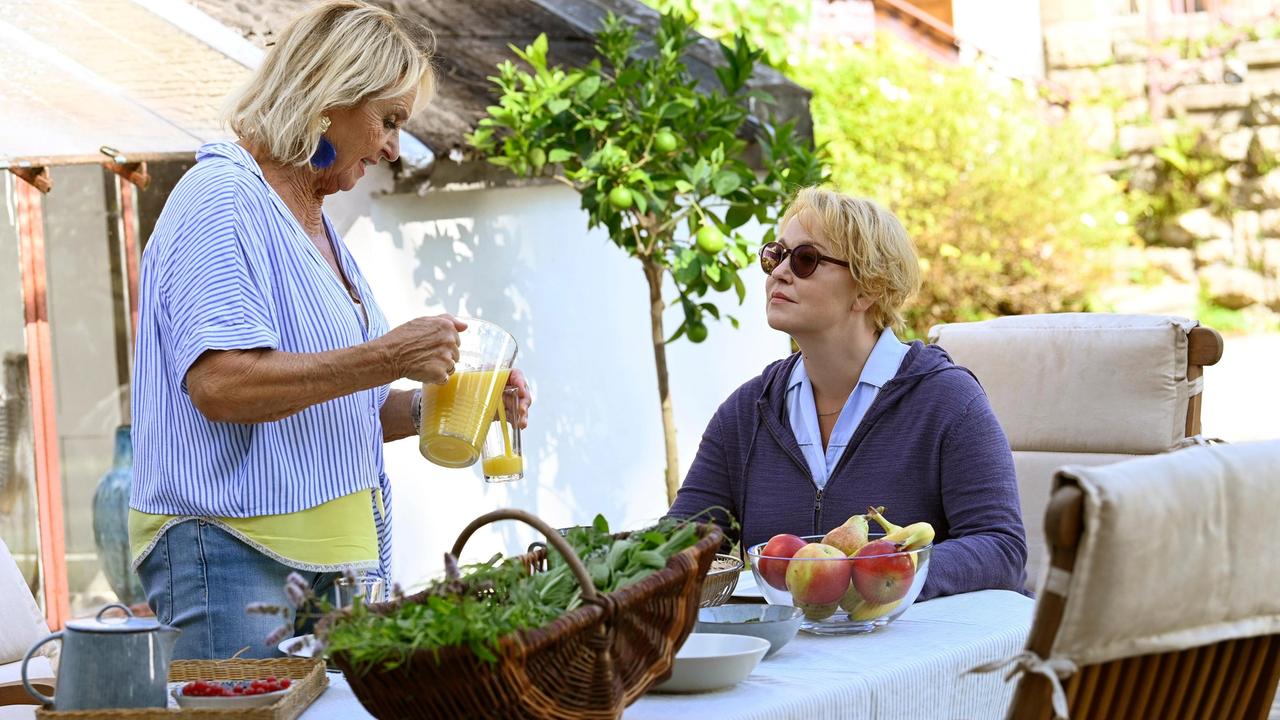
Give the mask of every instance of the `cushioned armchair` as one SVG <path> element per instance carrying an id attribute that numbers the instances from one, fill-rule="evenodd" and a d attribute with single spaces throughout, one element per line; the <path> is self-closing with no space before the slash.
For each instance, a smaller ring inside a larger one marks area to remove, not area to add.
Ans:
<path id="1" fill-rule="evenodd" d="M 1028 543 L 1028 588 L 1034 590 L 1047 560 L 1040 520 L 1044 515 L 1056 469 L 1068 464 L 1101 465 L 1140 456 L 1167 452 L 1200 432 L 1200 400 L 1203 381 L 1202 368 L 1220 360 L 1223 346 L 1220 334 L 1185 318 L 1093 313 L 1068 313 L 1009 317 L 986 321 L 935 326 L 928 337 L 979 378 L 1009 439 L 1013 452 Z"/>
<path id="2" fill-rule="evenodd" d="M 49 633 L 49 629 L 19 569 L 4 542 L 0 539 L 0 706 L 36 703 L 22 686 L 20 671 L 21 661 L 29 647 Z M 33 684 L 43 693 L 52 694 L 53 668 L 50 663 L 50 656 L 41 655 L 33 658 L 28 671 Z M 50 654 L 58 647 L 55 642 L 42 649 Z"/>
<path id="3" fill-rule="evenodd" d="M 1053 715 L 1081 720 L 1112 718 L 1267 718 L 1280 676 L 1280 564 L 1273 555 L 1273 532 L 1280 509 L 1280 441 L 1200 447 L 1098 467 L 1069 466 L 1060 471 L 1045 522 L 1052 560 L 1023 655 L 982 668 L 990 671 L 1009 664 L 1020 677 L 1008 715 L 1011 720 L 1047 719 Z"/>

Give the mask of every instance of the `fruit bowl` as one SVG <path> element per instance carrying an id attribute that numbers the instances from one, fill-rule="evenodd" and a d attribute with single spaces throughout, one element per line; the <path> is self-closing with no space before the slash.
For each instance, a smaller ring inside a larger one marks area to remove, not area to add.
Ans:
<path id="1" fill-rule="evenodd" d="M 746 553 L 756 582 L 769 605 L 795 606 L 803 611 L 802 630 L 817 634 L 852 634 L 870 632 L 895 620 L 914 602 L 922 589 L 927 576 L 932 544 L 914 550 L 849 557 L 834 548 L 823 546 L 828 554 L 815 557 L 764 554 L 766 542 L 749 547 Z M 824 536 L 799 536 L 805 543 L 820 543 Z M 869 535 L 871 543 L 884 535 Z"/>

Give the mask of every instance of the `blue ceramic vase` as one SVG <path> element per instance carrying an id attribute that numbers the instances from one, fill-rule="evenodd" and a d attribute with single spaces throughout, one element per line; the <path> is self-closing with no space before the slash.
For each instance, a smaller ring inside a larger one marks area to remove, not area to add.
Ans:
<path id="1" fill-rule="evenodd" d="M 132 569 L 128 525 L 129 503 L 132 478 L 132 460 L 133 454 L 130 424 L 117 427 L 113 462 L 113 466 L 99 481 L 93 501 L 94 537 L 100 563 L 109 584 L 121 603 L 130 605 L 144 601 L 146 597 L 136 574 Z"/>

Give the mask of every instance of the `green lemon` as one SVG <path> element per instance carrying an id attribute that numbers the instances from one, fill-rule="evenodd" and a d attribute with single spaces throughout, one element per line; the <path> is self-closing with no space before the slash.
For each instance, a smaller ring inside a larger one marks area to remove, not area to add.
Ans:
<path id="1" fill-rule="evenodd" d="M 688 325 L 686 333 L 691 342 L 698 343 L 705 341 L 708 335 L 708 329 L 705 324 L 699 322 Z"/>
<path id="2" fill-rule="evenodd" d="M 720 275 L 718 280 L 712 281 L 712 285 L 717 291 L 724 292 L 730 290 L 734 285 L 734 276 L 722 267 Z"/>
<path id="3" fill-rule="evenodd" d="M 529 153 L 529 161 L 533 168 L 536 170 L 545 165 L 547 158 L 546 152 L 540 148 L 533 148 Z"/>
<path id="4" fill-rule="evenodd" d="M 616 186 L 609 192 L 608 199 L 611 205 L 618 210 L 625 210 L 630 208 L 633 203 L 633 197 L 632 193 L 628 188 L 621 186 Z"/>
<path id="5" fill-rule="evenodd" d="M 654 147 L 658 153 L 670 153 L 675 151 L 679 146 L 679 140 L 673 133 L 667 130 L 661 130 L 655 135 L 654 142 Z"/>
<path id="6" fill-rule="evenodd" d="M 713 255 L 721 251 L 725 246 L 725 238 L 719 228 L 713 225 L 704 225 L 698 229 L 695 236 L 696 244 L 699 250 L 709 255 Z"/>

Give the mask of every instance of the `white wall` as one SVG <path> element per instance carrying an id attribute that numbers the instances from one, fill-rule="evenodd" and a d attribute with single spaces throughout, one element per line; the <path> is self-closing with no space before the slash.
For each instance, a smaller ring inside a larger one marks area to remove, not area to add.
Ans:
<path id="1" fill-rule="evenodd" d="M 364 214 L 365 191 L 387 183 L 384 177 L 367 179 L 359 190 L 326 206 L 372 285 L 392 326 L 419 315 L 447 312 L 490 319 L 511 331 L 521 346 L 517 363 L 529 376 L 536 396 L 529 427 L 525 432 L 526 478 L 510 485 L 485 485 L 477 468 L 447 471 L 426 462 L 411 439 L 387 445 L 387 461 L 395 496 L 395 575 L 405 585 L 435 574 L 458 532 L 474 517 L 502 506 L 533 511 L 555 527 L 587 523 L 600 511 L 617 527 L 632 527 L 662 515 L 666 508 L 663 480 L 664 450 L 649 329 L 646 285 L 638 263 L 610 243 L 602 231 L 588 232 L 576 193 L 564 187 L 549 187 L 433 193 L 424 198 L 404 195 L 375 195 Z M 682 339 L 668 348 L 683 478 L 709 417 L 732 390 L 788 351 L 788 340 L 765 324 L 762 299 L 763 275 L 749 268 L 747 305 L 737 309 L 732 292 L 720 297 L 735 308 L 743 328 L 735 331 L 728 323 L 712 323 L 710 338 L 698 347 Z M 468 546 L 471 559 L 522 550 L 536 535 L 512 522 L 478 534 Z"/>
<path id="2" fill-rule="evenodd" d="M 953 0 L 954 29 L 966 52 L 976 47 L 986 56 L 986 60 L 1002 74 L 1022 79 L 1044 77 L 1043 45 L 1039 3 L 1026 0 Z"/>

